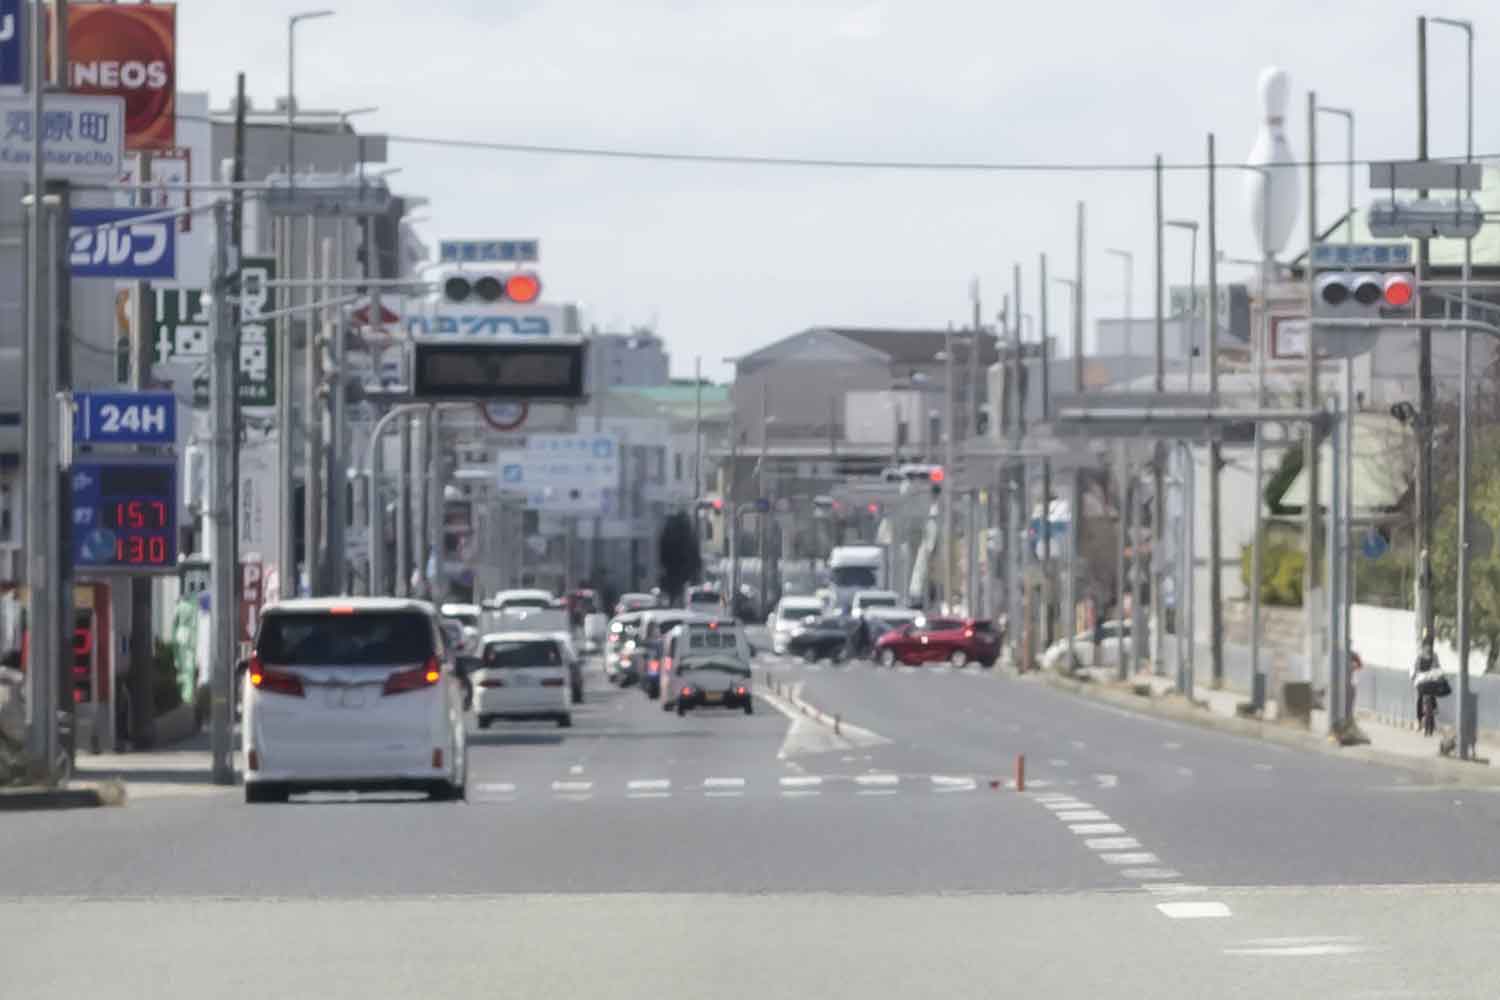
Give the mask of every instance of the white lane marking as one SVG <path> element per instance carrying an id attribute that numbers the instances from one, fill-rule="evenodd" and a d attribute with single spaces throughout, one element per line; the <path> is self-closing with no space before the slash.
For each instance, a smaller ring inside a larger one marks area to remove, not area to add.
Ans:
<path id="1" fill-rule="evenodd" d="M 1232 915 L 1228 906 L 1222 902 L 1210 901 L 1183 901 L 1157 904 L 1157 909 L 1169 918 L 1176 919 L 1228 918 Z"/>
<path id="2" fill-rule="evenodd" d="M 1074 834 L 1085 836 L 1107 834 L 1124 834 L 1124 827 L 1115 823 L 1081 823 L 1070 825 L 1070 829 Z"/>
<path id="3" fill-rule="evenodd" d="M 892 774 L 866 774 L 854 776 L 856 784 L 863 786 L 889 786 L 899 784 L 900 779 L 898 775 Z"/>
<path id="4" fill-rule="evenodd" d="M 673 797 L 671 791 L 638 791 L 636 792 L 627 792 L 625 796 L 629 799 L 665 799 Z"/>
<path id="5" fill-rule="evenodd" d="M 1111 818 L 1102 811 L 1091 809 L 1064 811 L 1054 813 L 1054 817 L 1064 822 L 1107 821 Z"/>
<path id="6" fill-rule="evenodd" d="M 584 770 L 583 764 L 575 764 L 570 767 L 569 772 L 572 775 L 582 774 Z"/>
<path id="7" fill-rule="evenodd" d="M 1178 774 L 1185 777 L 1190 777 L 1194 774 L 1193 769 L 1185 766 L 1180 766 L 1176 769 Z"/>
<path id="8" fill-rule="evenodd" d="M 1163 748 L 1167 750 L 1177 750 L 1181 748 L 1182 744 L 1178 742 L 1167 742 L 1163 744 Z"/>
<path id="9" fill-rule="evenodd" d="M 1253 765 L 1255 770 L 1265 772 L 1273 771 L 1273 765 L 1264 763 L 1257 763 Z"/>
<path id="10" fill-rule="evenodd" d="M 1274 937 L 1251 939 L 1243 942 L 1244 946 L 1251 947 L 1276 947 L 1315 944 L 1341 944 L 1357 943 L 1361 941 L 1360 937 L 1343 935 L 1331 935 L 1327 936 L 1302 936 Z"/>
<path id="11" fill-rule="evenodd" d="M 703 780 L 703 788 L 711 789 L 743 788 L 745 784 L 745 779 L 741 778 L 731 778 L 712 777 Z"/>
<path id="12" fill-rule="evenodd" d="M 583 793 L 590 792 L 593 786 L 592 781 L 554 781 L 551 787 L 554 792 L 565 793 Z"/>
<path id="13" fill-rule="evenodd" d="M 1142 851 L 1130 851 L 1122 852 L 1101 853 L 1099 857 L 1107 863 L 1117 865 L 1156 865 L 1160 859 L 1153 853 Z"/>
<path id="14" fill-rule="evenodd" d="M 784 787 L 797 788 L 816 786 L 822 784 L 823 778 L 816 776 L 785 776 L 780 779 L 780 785 Z"/>
<path id="15" fill-rule="evenodd" d="M 799 798 L 815 797 L 821 794 L 819 790 L 813 789 L 797 789 L 787 790 L 785 789 L 780 792 L 781 797 L 790 799 Z"/>
<path id="16" fill-rule="evenodd" d="M 1156 867 L 1148 867 L 1146 868 L 1130 868 L 1122 869 L 1119 874 L 1124 878 L 1142 881 L 1171 880 L 1181 878 L 1181 873 L 1173 869 Z"/>
<path id="17" fill-rule="evenodd" d="M 1094 779 L 1098 784 L 1100 789 L 1107 789 L 1117 787 L 1118 783 L 1118 776 L 1111 774 L 1095 774 Z"/>
<path id="18" fill-rule="evenodd" d="M 863 788 L 856 792 L 856 796 L 893 796 L 898 794 L 898 789 L 882 788 Z"/>
<path id="19" fill-rule="evenodd" d="M 913 674 L 917 672 L 917 668 L 909 665 L 901 665 L 897 667 L 898 673 L 905 674 Z"/>
<path id="20" fill-rule="evenodd" d="M 484 783 L 477 785 L 477 790 L 483 793 L 488 792 L 503 794 L 513 794 L 516 790 L 516 785 L 512 783 Z"/>
<path id="21" fill-rule="evenodd" d="M 1051 766 L 1059 768 L 1064 768 L 1069 766 L 1069 761 L 1061 758 L 1053 758 L 1048 762 Z"/>
<path id="22" fill-rule="evenodd" d="M 1186 895 L 1203 893 L 1207 891 L 1206 887 L 1197 885 L 1190 885 L 1173 882 L 1165 882 L 1161 883 L 1144 883 L 1143 888 L 1149 893 L 1161 896 Z"/>
<path id="23" fill-rule="evenodd" d="M 1086 742 L 1079 740 L 1071 740 L 1070 745 L 1074 748 L 1080 751 L 1086 749 Z"/>
<path id="24" fill-rule="evenodd" d="M 941 793 L 946 792 L 971 791 L 977 789 L 977 783 L 973 778 L 938 775 L 931 775 L 930 779 L 935 791 Z"/>
<path id="25" fill-rule="evenodd" d="M 1072 797 L 1064 793 L 1052 792 L 1054 793 L 1043 793 L 1034 795 L 1033 798 L 1040 803 L 1042 803 L 1070 801 Z"/>
<path id="26" fill-rule="evenodd" d="M 1228 948 L 1223 950 L 1224 955 L 1259 957 L 1314 957 L 1345 956 L 1365 953 L 1367 948 L 1359 945 L 1336 943 L 1328 944 L 1288 945 L 1276 947 L 1242 948 Z"/>
<path id="27" fill-rule="evenodd" d="M 1043 803 L 1044 807 L 1054 812 L 1066 811 L 1076 809 L 1090 809 L 1092 806 L 1079 800 L 1071 798 L 1061 799 Z"/>
<path id="28" fill-rule="evenodd" d="M 642 780 L 632 780 L 627 783 L 627 789 L 633 791 L 658 791 L 668 789 L 672 786 L 669 779 L 644 779 Z"/>
<path id="29" fill-rule="evenodd" d="M 1132 837 L 1122 836 L 1120 837 L 1111 837 L 1097 838 L 1085 840 L 1085 845 L 1088 849 L 1102 851 L 1139 849 L 1141 845 L 1139 841 Z"/>
<path id="30" fill-rule="evenodd" d="M 744 793 L 740 790 L 710 790 L 705 792 L 705 797 L 712 798 L 724 798 L 743 797 Z"/>

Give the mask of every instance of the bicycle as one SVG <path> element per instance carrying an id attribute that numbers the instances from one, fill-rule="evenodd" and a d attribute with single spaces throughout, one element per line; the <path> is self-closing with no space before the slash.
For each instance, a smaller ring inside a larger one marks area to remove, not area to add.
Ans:
<path id="1" fill-rule="evenodd" d="M 1438 705 L 1437 696 L 1433 693 L 1427 692 L 1420 695 L 1419 704 L 1419 722 L 1424 736 L 1432 736 L 1435 730 Z"/>

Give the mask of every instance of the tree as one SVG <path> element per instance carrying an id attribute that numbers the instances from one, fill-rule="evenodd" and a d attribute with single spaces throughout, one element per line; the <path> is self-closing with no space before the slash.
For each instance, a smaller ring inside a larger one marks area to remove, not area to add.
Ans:
<path id="1" fill-rule="evenodd" d="M 678 603 L 686 585 L 699 577 L 702 569 L 701 551 L 694 521 L 686 512 L 675 512 L 665 518 L 659 538 L 659 560 L 661 568 L 660 586 L 664 595 L 674 604 Z"/>
<path id="2" fill-rule="evenodd" d="M 1500 656 L 1500 552 L 1493 545 L 1489 554 L 1481 559 L 1471 549 L 1470 568 L 1470 638 L 1474 648 L 1486 651 L 1491 670 Z M 1456 502 L 1441 504 L 1434 532 L 1432 566 L 1436 625 L 1439 635 L 1449 639 L 1456 639 L 1458 510 Z M 1484 459 L 1500 449 L 1500 426 L 1475 431 L 1472 441 L 1470 495 L 1471 517 L 1484 523 L 1493 532 L 1500 527 L 1500 466 Z M 1437 493 L 1457 499 L 1457 472 L 1455 468 L 1437 484 Z"/>

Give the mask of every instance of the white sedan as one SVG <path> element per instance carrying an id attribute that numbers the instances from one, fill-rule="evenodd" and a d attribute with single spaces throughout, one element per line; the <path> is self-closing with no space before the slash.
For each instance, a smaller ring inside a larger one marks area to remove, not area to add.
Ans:
<path id="1" fill-rule="evenodd" d="M 563 637 L 529 632 L 492 633 L 484 637 L 482 654 L 470 677 L 474 692 L 474 710 L 480 728 L 488 728 L 495 720 L 549 720 L 564 728 L 572 726 L 572 685 L 570 677 L 570 652 Z"/>
<path id="2" fill-rule="evenodd" d="M 1123 644 L 1129 640 L 1131 629 L 1128 623 L 1122 624 L 1114 619 L 1102 623 L 1097 631 L 1091 630 L 1078 633 L 1073 638 L 1074 661 L 1069 669 L 1081 669 L 1093 666 L 1117 666 L 1121 659 Z M 1042 668 L 1050 670 L 1057 670 L 1065 668 L 1068 651 L 1066 639 L 1060 639 L 1046 649 L 1041 656 Z M 1097 662 L 1095 657 L 1097 644 Z"/>
<path id="3" fill-rule="evenodd" d="M 468 761 L 463 722 L 463 684 L 445 651 L 438 617 L 429 603 L 397 599 L 347 598 L 286 600 L 265 609 L 246 673 L 243 704 L 244 795 L 249 803 L 283 802 L 294 792 L 325 789 L 426 791 L 433 799 L 464 799 Z"/>

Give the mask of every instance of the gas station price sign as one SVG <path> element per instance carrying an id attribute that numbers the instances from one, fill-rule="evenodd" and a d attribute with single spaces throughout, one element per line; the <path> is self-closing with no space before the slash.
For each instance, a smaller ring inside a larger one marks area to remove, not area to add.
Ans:
<path id="1" fill-rule="evenodd" d="M 75 461 L 70 471 L 72 503 L 71 530 L 74 564 L 79 569 L 133 573 L 177 572 L 177 461 L 173 458 L 134 456 L 116 461 Z"/>

